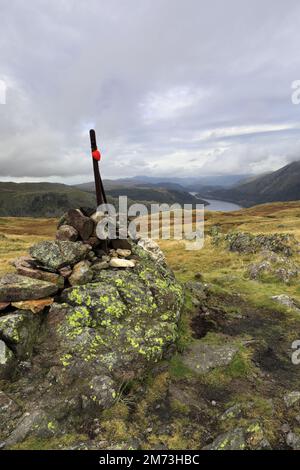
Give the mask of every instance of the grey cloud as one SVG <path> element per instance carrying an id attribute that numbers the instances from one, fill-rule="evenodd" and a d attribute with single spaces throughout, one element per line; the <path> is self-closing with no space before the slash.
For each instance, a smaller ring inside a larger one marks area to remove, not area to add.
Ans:
<path id="1" fill-rule="evenodd" d="M 8 86 L 6 105 L 0 105 L 0 177 L 7 179 L 29 178 L 68 181 L 87 180 L 91 178 L 88 133 L 89 126 L 95 126 L 103 155 L 102 170 L 105 177 L 132 176 L 136 174 L 189 175 L 237 172 L 255 172 L 271 170 L 300 157 L 299 148 L 300 141 L 298 129 L 291 129 L 300 123 L 300 107 L 291 104 L 291 82 L 299 78 L 298 57 L 300 6 L 298 1 L 276 2 L 269 0 L 228 0 L 224 3 L 220 0 L 168 0 L 152 1 L 92 0 L 88 2 L 32 0 L 28 2 L 13 0 L 1 6 L 0 79 L 6 79 Z M 282 126 L 284 130 L 274 131 L 274 126 Z M 242 132 L 245 127 L 252 128 L 253 132 Z M 227 130 L 237 128 L 236 134 Z M 199 140 L 198 135 L 209 136 Z"/>

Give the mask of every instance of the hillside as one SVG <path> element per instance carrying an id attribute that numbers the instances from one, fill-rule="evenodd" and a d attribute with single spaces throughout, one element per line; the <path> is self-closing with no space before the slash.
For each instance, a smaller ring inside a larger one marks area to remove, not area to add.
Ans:
<path id="1" fill-rule="evenodd" d="M 56 217 L 62 215 L 67 209 L 76 207 L 87 206 L 95 206 L 95 197 L 88 193 L 72 187 L 63 184 L 47 183 L 6 183 L 0 182 L 0 216 L 33 217 Z"/>
<path id="2" fill-rule="evenodd" d="M 294 201 L 300 199 L 300 162 L 298 161 L 287 165 L 274 172 L 262 175 L 236 185 L 231 188 L 212 188 L 198 192 L 203 197 L 208 197 L 225 200 L 238 203 L 245 207 L 249 207 L 258 204 L 279 201 Z"/>
<path id="3" fill-rule="evenodd" d="M 70 208 L 83 207 L 93 207 L 96 206 L 93 182 L 74 187 L 62 184 L 50 183 L 8 183 L 0 182 L 0 217 L 56 217 L 60 216 Z M 145 203 L 148 207 L 150 203 L 163 203 L 172 204 L 176 202 L 181 204 L 188 203 L 202 203 L 198 199 L 184 191 L 164 188 L 127 186 L 122 184 L 107 184 L 108 190 L 107 189 L 108 202 L 116 204 L 118 195 L 127 195 L 129 205 L 135 202 Z"/>
<path id="4" fill-rule="evenodd" d="M 126 180 L 104 180 L 103 183 L 107 194 L 114 198 L 118 198 L 119 196 L 124 195 L 134 202 L 142 202 L 147 204 L 152 203 L 163 203 L 172 204 L 176 203 L 183 204 L 206 204 L 206 201 L 196 198 L 178 184 L 173 184 L 169 182 L 157 184 L 154 184 L 137 182 L 132 179 Z M 88 182 L 76 186 L 78 189 L 90 192 L 94 192 L 94 182 Z"/>

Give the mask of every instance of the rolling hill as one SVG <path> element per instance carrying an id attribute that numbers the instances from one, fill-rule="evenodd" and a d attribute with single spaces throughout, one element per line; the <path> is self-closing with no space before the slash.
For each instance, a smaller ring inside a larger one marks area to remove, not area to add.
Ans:
<path id="1" fill-rule="evenodd" d="M 213 198 L 237 203 L 245 207 L 249 207 L 257 204 L 280 201 L 292 201 L 300 199 L 300 160 L 287 165 L 274 172 L 255 177 L 240 183 L 230 188 L 212 188 L 198 192 L 201 197 Z"/>
<path id="2" fill-rule="evenodd" d="M 75 187 L 62 184 L 52 183 L 9 183 L 0 182 L 0 216 L 25 217 L 59 217 L 70 208 L 87 207 L 96 207 L 94 183 L 86 183 Z M 191 204 L 202 203 L 197 199 L 186 191 L 177 189 L 158 187 L 146 184 L 141 186 L 130 184 L 106 181 L 104 182 L 109 202 L 116 206 L 118 195 L 127 195 L 129 205 L 135 202 L 143 203 L 148 207 L 151 203 L 184 204 Z"/>
<path id="3" fill-rule="evenodd" d="M 95 197 L 91 194 L 63 184 L 49 183 L 6 183 L 0 182 L 0 216 L 31 217 L 56 217 L 61 215 L 67 210 L 71 208 L 85 206 L 95 206 Z"/>
<path id="4" fill-rule="evenodd" d="M 206 204 L 206 201 L 197 199 L 186 190 L 178 184 L 173 184 L 168 182 L 164 183 L 156 184 L 138 182 L 133 179 L 129 179 L 125 180 L 105 180 L 103 182 L 107 195 L 117 199 L 121 195 L 126 195 L 131 201 L 138 202 L 142 202 L 147 205 L 151 203 L 163 203 L 172 204 L 176 203 L 183 204 Z M 76 186 L 77 189 L 91 192 L 95 191 L 93 182 L 88 182 Z"/>

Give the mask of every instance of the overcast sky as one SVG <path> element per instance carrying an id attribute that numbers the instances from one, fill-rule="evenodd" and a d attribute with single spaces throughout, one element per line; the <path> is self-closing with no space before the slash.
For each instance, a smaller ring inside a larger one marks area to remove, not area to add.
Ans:
<path id="1" fill-rule="evenodd" d="M 276 169 L 293 160 L 300 159 L 300 105 L 293 105 L 291 99 L 291 83 L 300 78 L 300 0 L 88 0 L 0 0 L 0 79 L 6 83 L 6 104 L 0 104 L 0 180 L 41 180 L 77 182 L 92 180 L 88 130 L 95 126 L 102 155 L 101 168 L 105 179 L 142 174 L 158 176 L 191 176 L 227 173 L 257 173 Z"/>

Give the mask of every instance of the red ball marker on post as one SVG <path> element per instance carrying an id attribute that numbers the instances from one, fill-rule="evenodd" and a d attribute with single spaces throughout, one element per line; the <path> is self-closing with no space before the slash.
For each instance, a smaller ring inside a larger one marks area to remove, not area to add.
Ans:
<path id="1" fill-rule="evenodd" d="M 96 193 L 97 205 L 98 206 L 104 203 L 107 203 L 107 201 L 102 181 L 99 168 L 99 161 L 101 160 L 101 156 L 100 152 L 97 147 L 95 130 L 91 129 L 90 131 L 90 135 L 91 149 L 93 161 L 93 165 L 95 184 Z"/>

